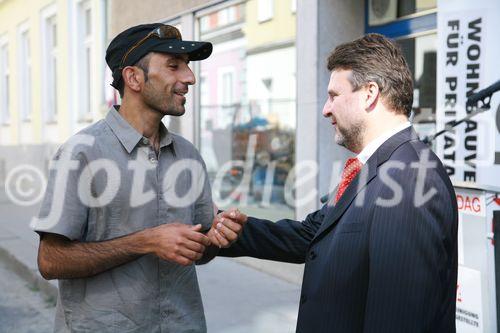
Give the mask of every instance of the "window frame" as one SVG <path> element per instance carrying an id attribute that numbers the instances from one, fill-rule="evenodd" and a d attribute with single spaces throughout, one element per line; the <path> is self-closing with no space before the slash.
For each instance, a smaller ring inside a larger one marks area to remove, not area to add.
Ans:
<path id="1" fill-rule="evenodd" d="M 202 107 L 207 105 L 202 104 L 201 102 L 209 97 L 210 91 L 209 93 L 208 84 L 208 73 L 206 72 L 200 72 L 198 77 L 199 77 L 199 86 L 200 106 Z"/>
<path id="2" fill-rule="evenodd" d="M 275 7 L 275 3 L 274 0 L 257 0 L 257 20 L 259 23 L 263 23 L 267 21 L 272 20 L 274 16 Z"/>
<path id="3" fill-rule="evenodd" d="M 193 36 L 195 40 L 209 40 L 215 35 L 241 28 L 243 24 L 240 20 L 235 25 L 231 24 L 227 26 L 218 28 L 214 30 L 201 31 L 200 19 L 211 14 L 231 6 L 245 5 L 245 0 L 229 0 L 209 6 L 204 6 L 192 12 L 194 33 Z M 201 104 L 200 87 L 196 84 L 193 91 L 194 93 L 194 97 L 193 110 L 199 110 L 195 113 L 194 126 L 195 124 L 194 137 L 195 144 L 199 149 L 201 146 Z M 192 62 L 192 69 L 196 77 L 199 77 L 201 72 L 201 66 L 200 62 Z M 181 18 L 177 17 L 165 22 L 168 24 L 174 25 Z M 221 50 L 219 49 L 213 52 L 217 52 Z M 206 76 L 208 81 L 208 72 Z"/>
<path id="4" fill-rule="evenodd" d="M 10 107 L 10 79 L 9 56 L 9 41 L 6 33 L 0 36 L 0 125 L 6 126 L 10 125 L 11 120 Z M 3 84 L 6 83 L 6 86 Z"/>
<path id="5" fill-rule="evenodd" d="M 30 122 L 32 117 L 33 109 L 33 102 L 32 98 L 33 88 L 32 82 L 33 74 L 33 64 L 31 41 L 31 27 L 28 21 L 20 24 L 17 29 L 18 55 L 19 60 L 18 65 L 19 82 L 18 83 L 19 94 L 20 120 L 23 122 Z"/>
<path id="6" fill-rule="evenodd" d="M 76 3 L 76 33 L 78 37 L 77 39 L 76 52 L 77 63 L 81 65 L 81 80 L 78 80 L 79 92 L 81 92 L 80 99 L 82 102 L 76 104 L 77 112 L 77 117 L 76 119 L 78 123 L 87 122 L 91 122 L 93 119 L 93 105 L 92 82 L 95 82 L 93 71 L 95 61 L 94 56 L 94 28 L 95 16 L 91 0 L 81 0 Z M 86 18 L 86 11 L 90 10 L 90 34 L 86 34 L 88 29 Z"/>
<path id="7" fill-rule="evenodd" d="M 369 26 L 369 0 L 365 0 L 365 33 L 379 33 L 395 40 L 410 39 L 437 33 L 437 7 L 397 18 L 389 22 L 383 24 Z M 415 123 L 418 132 L 418 124 L 425 126 L 428 122 L 422 123 Z M 412 122 L 415 115 L 413 111 L 410 118 Z M 436 125 L 435 120 L 432 124 Z"/>
<path id="8" fill-rule="evenodd" d="M 391 38 L 402 38 L 400 37 L 408 38 L 411 36 L 422 33 L 427 33 L 431 30 L 437 30 L 437 7 L 397 18 L 389 22 L 378 25 L 369 25 L 369 0 L 365 0 L 365 33 L 378 33 Z"/>
<path id="9" fill-rule="evenodd" d="M 236 69 L 232 66 L 226 66 L 218 68 L 217 73 L 217 86 L 222 88 L 217 90 L 219 93 L 217 97 L 218 104 L 224 107 L 228 107 L 232 106 L 235 102 L 235 90 L 236 74 Z M 225 100 L 226 98 L 226 90 L 224 86 L 224 80 L 226 75 L 230 74 L 231 79 L 230 90 L 230 100 L 227 104 Z"/>
<path id="10" fill-rule="evenodd" d="M 57 8 L 55 4 L 53 4 L 46 7 L 40 13 L 42 57 L 41 56 L 42 78 L 42 82 L 46 82 L 46 84 L 42 84 L 42 120 L 47 124 L 52 124 L 57 123 L 58 113 L 57 85 L 58 81 L 58 35 L 57 31 L 59 26 Z M 53 29 L 53 25 L 55 25 L 55 42 L 52 49 L 49 50 L 48 39 L 49 33 L 54 32 L 49 30 Z M 55 99 L 50 101 L 49 96 Z"/>

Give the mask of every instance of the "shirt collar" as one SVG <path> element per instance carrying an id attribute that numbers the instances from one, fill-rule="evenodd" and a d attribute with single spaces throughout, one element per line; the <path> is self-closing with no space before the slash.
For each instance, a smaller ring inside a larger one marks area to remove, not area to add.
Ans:
<path id="1" fill-rule="evenodd" d="M 160 149 L 164 147 L 168 146 L 172 144 L 174 140 L 171 134 L 166 127 L 163 122 L 160 122 L 159 131 L 160 129 Z M 172 149 L 174 146 L 175 145 L 172 145 Z"/>
<path id="2" fill-rule="evenodd" d="M 119 109 L 119 105 L 114 105 L 109 111 L 105 119 L 106 122 L 126 150 L 130 154 L 136 146 L 144 137 L 123 118 L 118 111 Z M 160 122 L 160 149 L 173 143 L 173 137 L 162 122 Z"/>
<path id="3" fill-rule="evenodd" d="M 397 126 L 381 135 L 373 140 L 358 154 L 357 158 L 361 163 L 365 164 L 368 160 L 382 144 L 395 134 L 411 126 L 411 124 L 408 120 L 407 122 Z"/>

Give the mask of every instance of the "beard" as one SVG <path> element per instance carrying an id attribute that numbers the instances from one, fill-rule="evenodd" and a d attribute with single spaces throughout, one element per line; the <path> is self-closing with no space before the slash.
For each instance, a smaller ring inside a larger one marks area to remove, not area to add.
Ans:
<path id="1" fill-rule="evenodd" d="M 162 90 L 156 88 L 149 82 L 146 83 L 145 88 L 143 92 L 143 96 L 144 102 L 148 107 L 164 115 L 177 116 L 182 116 L 185 112 L 185 99 L 181 102 L 176 100 L 177 96 L 173 90 L 166 92 Z"/>
<path id="2" fill-rule="evenodd" d="M 335 140 L 337 144 L 344 147 L 353 152 L 359 152 L 362 145 L 362 139 L 365 127 L 363 122 L 359 121 L 359 122 L 355 123 L 348 127 L 339 126 L 338 123 L 336 127 Z"/>

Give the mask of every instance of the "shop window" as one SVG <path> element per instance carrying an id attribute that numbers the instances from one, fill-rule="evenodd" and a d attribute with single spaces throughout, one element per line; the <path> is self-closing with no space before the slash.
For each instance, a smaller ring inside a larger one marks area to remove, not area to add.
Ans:
<path id="1" fill-rule="evenodd" d="M 397 17 L 404 17 L 415 13 L 419 13 L 428 10 L 435 9 L 437 5 L 437 0 L 397 0 Z"/>
<path id="2" fill-rule="evenodd" d="M 199 39 L 213 42 L 214 52 L 208 59 L 199 63 L 198 76 L 200 80 L 197 86 L 199 99 L 199 145 L 201 153 L 206 163 L 212 185 L 214 201 L 221 207 L 239 206 L 243 211 L 271 219 L 294 216 L 294 208 L 286 202 L 285 183 L 290 171 L 294 167 L 296 118 L 295 95 L 295 48 L 294 44 L 270 49 L 260 48 L 256 41 L 250 50 L 249 40 L 257 40 L 258 31 L 246 31 L 242 28 L 250 23 L 259 23 L 261 18 L 259 13 L 245 9 L 248 3 L 233 4 L 198 16 Z M 293 15 L 285 5 L 282 10 L 288 15 Z M 295 32 L 291 32 L 291 39 L 295 39 Z M 259 3 L 272 3 L 272 1 L 259 1 Z M 273 69 L 269 71 L 269 64 L 273 64 Z M 260 25 L 256 24 L 256 29 L 260 29 Z"/>
<path id="3" fill-rule="evenodd" d="M 437 4 L 437 0 L 368 0 L 368 14 L 369 18 L 368 22 L 370 26 L 384 24 L 398 19 L 407 17 L 411 15 L 435 9 Z"/>
<path id="4" fill-rule="evenodd" d="M 436 129 L 436 78 L 437 44 L 437 35 L 434 33 L 417 37 L 397 39 L 397 42 L 400 46 L 411 70 L 414 83 L 414 97 L 412 113 L 412 121 L 417 132 L 423 137 L 434 133 Z"/>
<path id="5" fill-rule="evenodd" d="M 414 100 L 411 119 L 415 129 L 422 138 L 435 133 L 436 127 L 436 75 L 437 53 L 437 38 L 436 29 L 437 23 L 436 0 L 366 0 L 367 10 L 366 33 L 379 33 L 394 39 L 401 48 L 411 70 L 414 82 Z"/>

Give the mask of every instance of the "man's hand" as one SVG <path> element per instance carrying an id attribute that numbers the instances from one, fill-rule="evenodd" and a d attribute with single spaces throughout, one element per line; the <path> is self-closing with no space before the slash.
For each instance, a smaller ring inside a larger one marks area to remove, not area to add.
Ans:
<path id="1" fill-rule="evenodd" d="M 235 242 L 240 235 L 243 230 L 243 228 L 247 221 L 247 216 L 235 208 L 225 211 L 217 215 L 214 219 L 212 227 L 207 234 L 209 238 L 212 243 L 220 248 L 222 247 L 226 248 L 230 246 L 234 242 Z"/>
<path id="2" fill-rule="evenodd" d="M 182 265 L 187 266 L 202 258 L 205 248 L 211 244 L 210 239 L 201 232 L 202 226 L 199 224 L 194 226 L 184 224 L 175 223 L 171 224 L 163 224 L 148 230 L 148 234 L 151 238 L 151 253 L 153 253 L 162 259 L 175 262 Z"/>
<path id="3" fill-rule="evenodd" d="M 41 275 L 46 279 L 65 279 L 90 277 L 136 259 L 145 254 L 154 254 L 162 259 L 171 261 L 183 265 L 190 265 L 201 258 L 207 246 L 211 244 L 209 238 L 201 232 L 202 225 L 195 226 L 175 223 L 160 225 L 156 227 L 145 229 L 131 234 L 109 240 L 94 242 L 87 242 L 73 241 L 62 235 L 47 233 L 41 234 L 38 256 L 38 264 Z"/>

